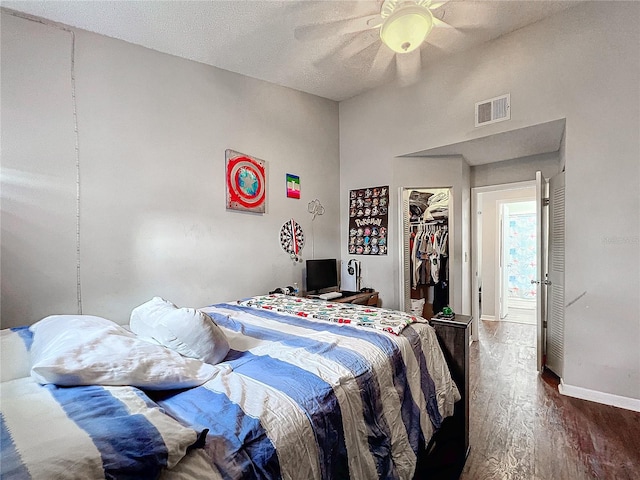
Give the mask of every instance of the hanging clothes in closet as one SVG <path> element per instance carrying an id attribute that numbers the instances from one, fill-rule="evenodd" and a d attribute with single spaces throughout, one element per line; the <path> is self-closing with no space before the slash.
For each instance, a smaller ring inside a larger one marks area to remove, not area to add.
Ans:
<path id="1" fill-rule="evenodd" d="M 422 190 L 411 191 L 409 205 L 410 224 L 409 249 L 410 253 L 411 291 L 412 303 L 420 304 L 424 301 L 422 316 L 429 318 L 440 311 L 449 304 L 448 248 L 449 242 L 448 216 L 449 194 L 448 189 L 439 189 L 434 191 Z"/>

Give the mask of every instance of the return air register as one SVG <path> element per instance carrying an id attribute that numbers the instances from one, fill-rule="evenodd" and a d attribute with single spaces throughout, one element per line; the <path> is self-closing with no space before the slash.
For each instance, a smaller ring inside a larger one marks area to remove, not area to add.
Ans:
<path id="1" fill-rule="evenodd" d="M 510 119 L 510 94 L 506 94 L 501 96 L 479 102 L 475 104 L 475 127 L 482 126 Z"/>

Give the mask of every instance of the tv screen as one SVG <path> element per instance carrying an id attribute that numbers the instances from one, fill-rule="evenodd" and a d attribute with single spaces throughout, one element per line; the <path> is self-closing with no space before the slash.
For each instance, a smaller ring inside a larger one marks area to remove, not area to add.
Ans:
<path id="1" fill-rule="evenodd" d="M 337 265 L 337 259 L 315 259 L 313 260 L 306 260 L 306 270 L 307 292 L 311 293 L 330 288 L 337 288 L 338 284 Z"/>

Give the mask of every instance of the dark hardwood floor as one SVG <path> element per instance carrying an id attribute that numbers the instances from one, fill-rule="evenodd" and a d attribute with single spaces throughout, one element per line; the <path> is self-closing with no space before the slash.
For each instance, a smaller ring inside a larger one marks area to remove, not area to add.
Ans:
<path id="1" fill-rule="evenodd" d="M 558 378 L 548 371 L 540 375 L 536 372 L 535 325 L 504 322 L 480 322 L 479 341 L 472 344 L 470 362 L 470 440 L 471 450 L 460 479 L 465 480 L 503 479 L 550 480 L 586 480 L 590 479 L 635 480 L 640 478 L 640 413 L 560 395 L 558 391 Z"/>

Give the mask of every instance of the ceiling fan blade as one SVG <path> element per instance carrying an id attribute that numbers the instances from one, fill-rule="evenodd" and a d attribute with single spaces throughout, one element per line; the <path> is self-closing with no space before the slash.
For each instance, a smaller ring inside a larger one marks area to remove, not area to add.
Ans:
<path id="1" fill-rule="evenodd" d="M 432 2 L 429 6 L 429 7 L 431 10 L 435 10 L 446 4 L 450 0 L 446 0 L 444 1 L 436 2 Z"/>
<path id="2" fill-rule="evenodd" d="M 358 35 L 347 43 L 335 53 L 346 59 L 353 57 L 370 47 L 376 42 L 380 41 L 379 37 L 370 35 Z"/>
<path id="3" fill-rule="evenodd" d="M 452 46 L 466 43 L 468 40 L 468 32 L 466 33 L 461 29 L 449 25 L 449 27 L 444 29 L 433 29 L 425 40 L 425 42 L 441 49 L 444 51 L 448 51 Z"/>
<path id="4" fill-rule="evenodd" d="M 381 42 L 379 43 L 378 49 L 374 57 L 369 70 L 371 74 L 378 78 L 383 76 L 388 69 L 392 62 L 394 57 L 394 52 Z"/>
<path id="5" fill-rule="evenodd" d="M 404 86 L 412 84 L 419 80 L 421 72 L 421 58 L 420 49 L 418 48 L 408 53 L 396 54 L 396 66 L 399 83 Z"/>
<path id="6" fill-rule="evenodd" d="M 382 23 L 382 19 L 378 13 L 374 14 L 360 17 L 349 20 L 347 22 L 341 30 L 339 34 L 355 33 L 379 27 Z"/>
<path id="7" fill-rule="evenodd" d="M 441 2 L 438 9 L 431 8 L 433 15 L 434 27 L 459 28 L 480 27 L 484 25 L 491 24 L 494 20 L 492 12 L 492 6 L 487 2 L 458 2 L 450 1 L 448 2 Z M 518 8 L 518 7 L 509 3 L 508 8 Z"/>
<path id="8" fill-rule="evenodd" d="M 376 28 L 381 26 L 384 22 L 383 23 L 383 18 L 379 15 L 377 14 L 371 17 L 367 22 L 367 25 L 372 28 Z"/>
<path id="9" fill-rule="evenodd" d="M 381 16 L 376 14 L 349 19 L 340 20 L 319 24 L 311 24 L 298 27 L 294 29 L 294 37 L 298 40 L 302 41 L 313 40 L 320 40 L 325 39 L 331 36 L 342 35 L 359 32 L 380 26 L 374 21 Z M 373 25 L 369 24 L 370 20 Z"/>
<path id="10" fill-rule="evenodd" d="M 448 29 L 454 28 L 453 26 L 434 16 L 433 19 L 433 25 L 434 27 L 443 28 L 450 28 Z"/>
<path id="11" fill-rule="evenodd" d="M 347 36 L 337 47 L 333 48 L 320 58 L 314 61 L 314 65 L 321 69 L 330 68 L 336 68 L 340 66 L 345 69 L 351 68 L 355 65 L 362 61 L 361 65 L 366 66 L 370 65 L 370 59 L 376 42 L 380 42 L 379 36 L 373 34 L 366 31 L 365 33 L 352 36 Z"/>

